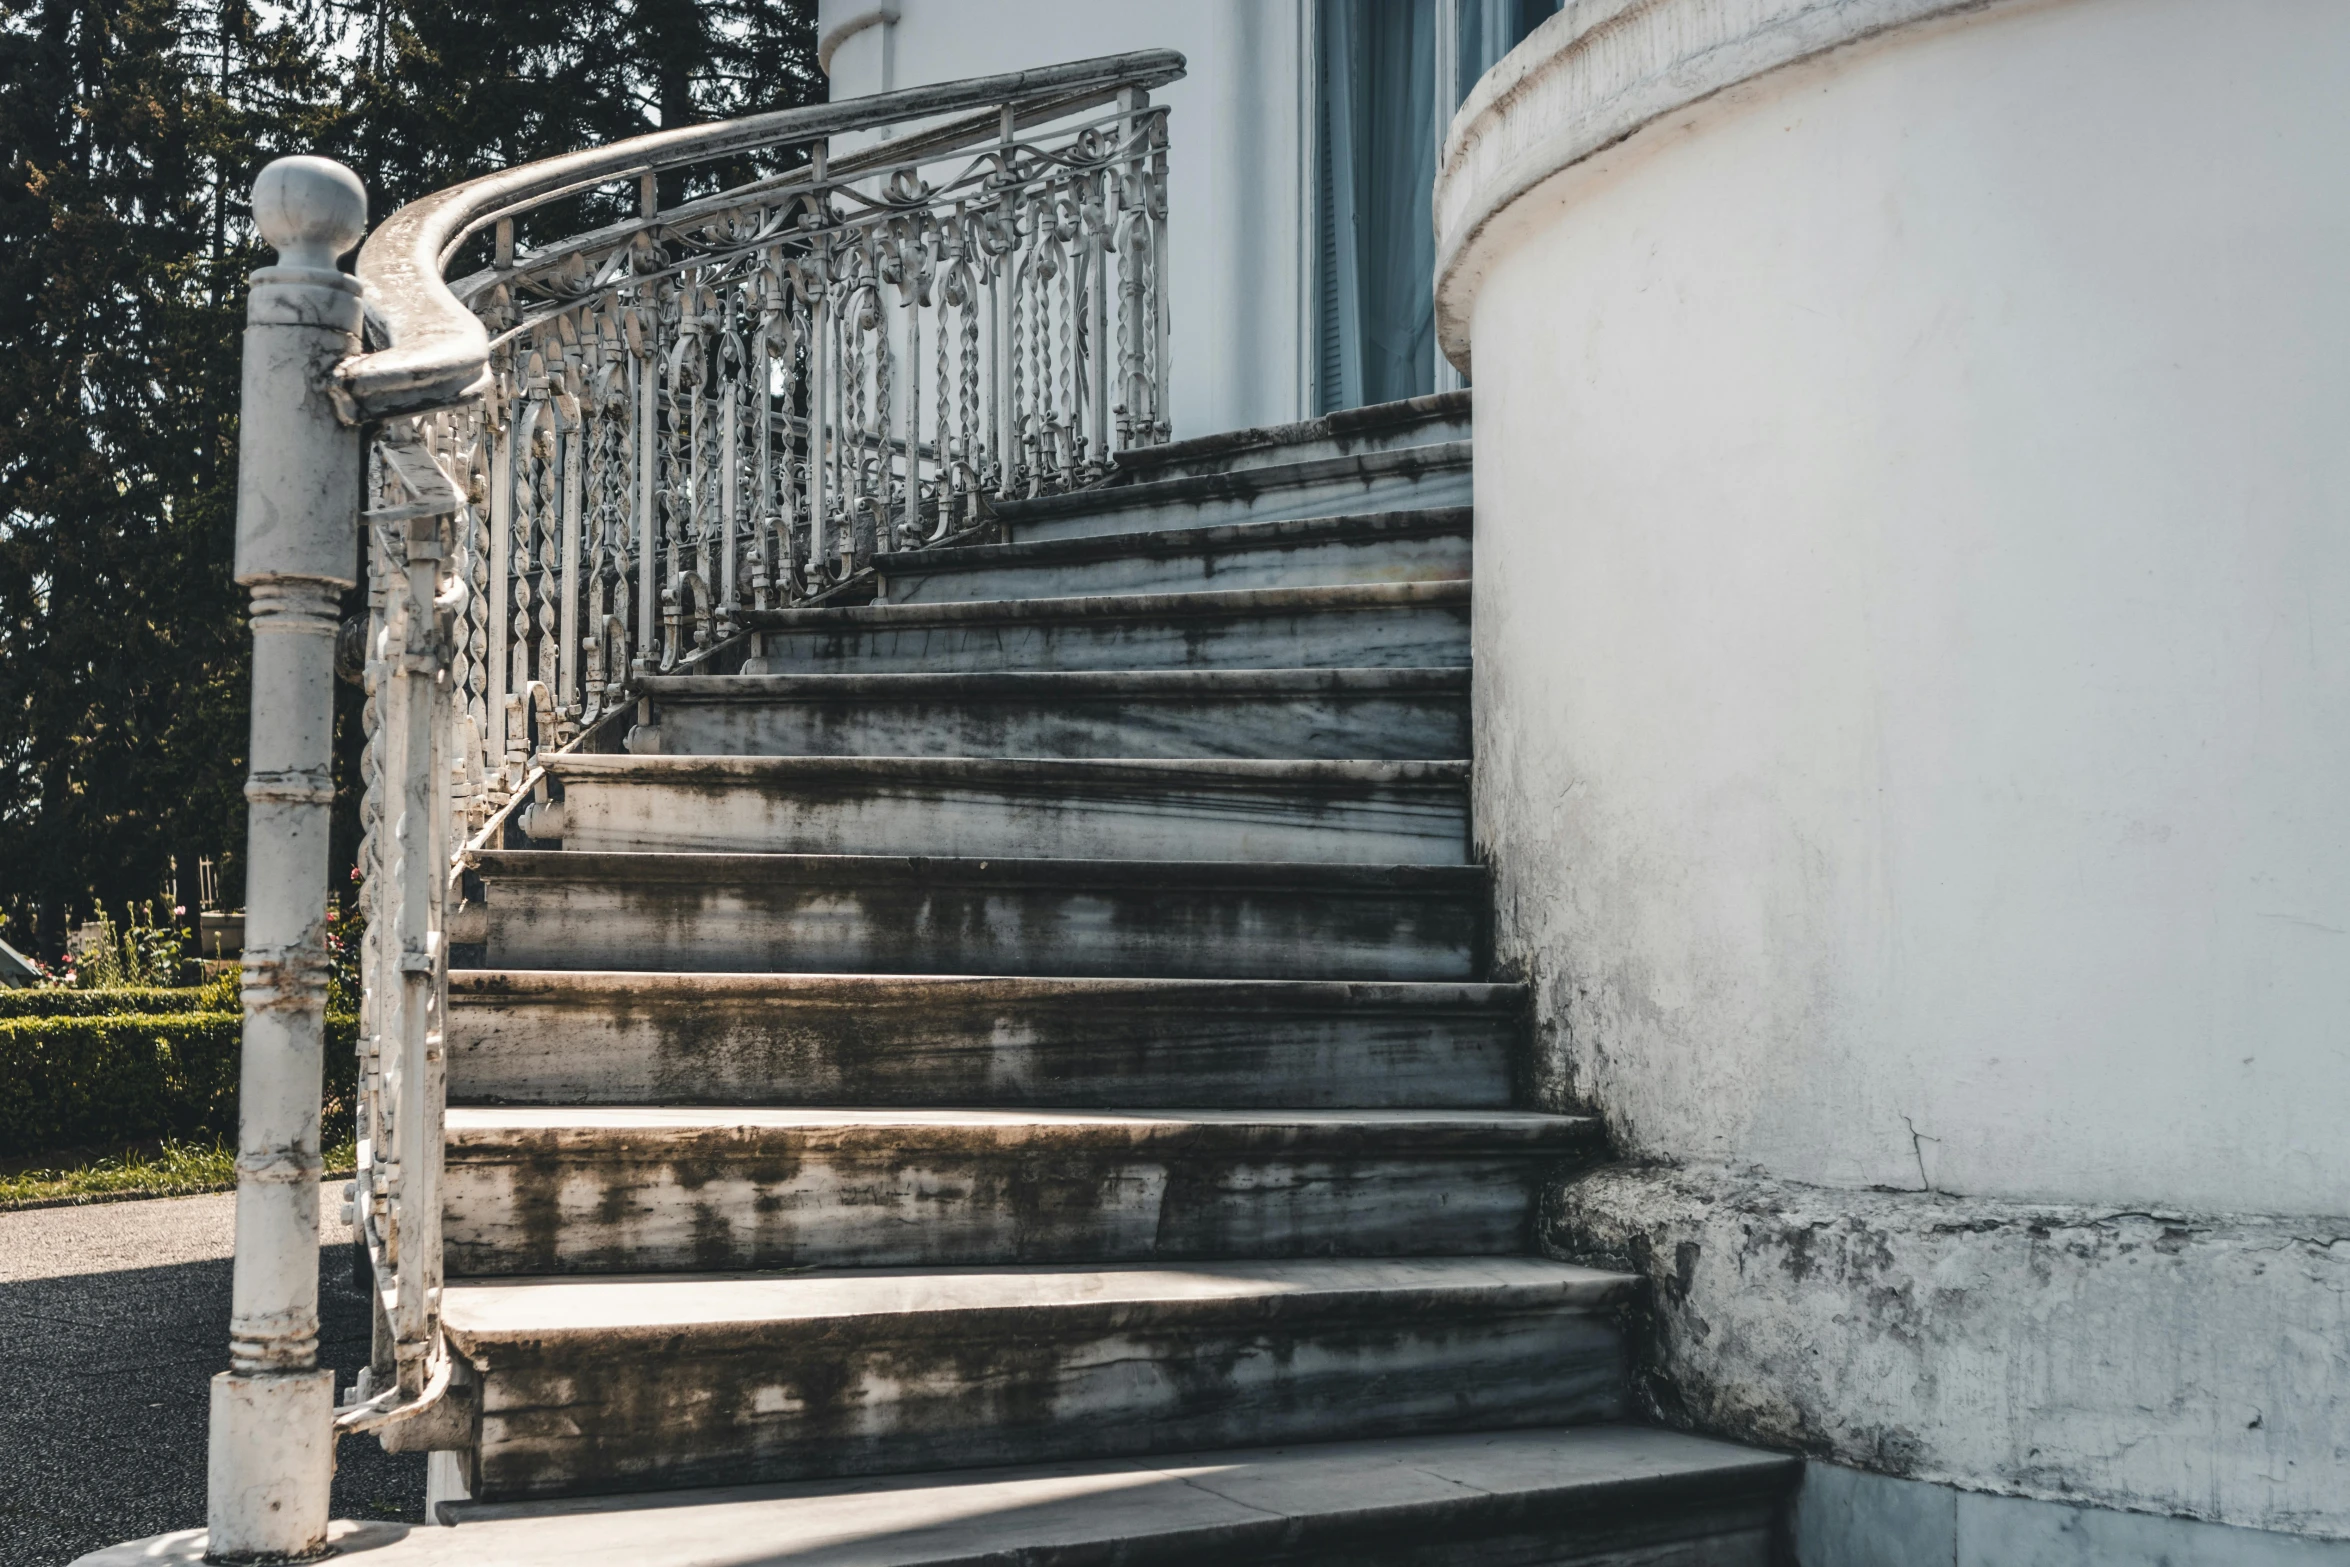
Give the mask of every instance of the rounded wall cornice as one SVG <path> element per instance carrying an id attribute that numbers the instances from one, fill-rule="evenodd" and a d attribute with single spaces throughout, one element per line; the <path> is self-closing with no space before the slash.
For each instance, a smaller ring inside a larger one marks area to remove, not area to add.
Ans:
<path id="1" fill-rule="evenodd" d="M 1470 363 L 1469 319 L 1501 216 L 1545 181 L 1662 117 L 1759 76 L 1899 27 L 1959 12 L 1987 9 L 2000 0 L 1566 0 L 1565 4 L 1481 79 L 1452 122 L 1435 186 L 1437 332 L 1442 352 L 1465 373 Z"/>

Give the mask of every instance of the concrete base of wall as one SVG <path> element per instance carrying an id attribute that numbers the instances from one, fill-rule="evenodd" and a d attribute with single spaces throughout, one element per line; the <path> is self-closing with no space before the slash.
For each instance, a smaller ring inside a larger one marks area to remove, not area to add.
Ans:
<path id="1" fill-rule="evenodd" d="M 2350 1219 L 2188 1215 L 1995 1202 L 1940 1193 L 1822 1189 L 1726 1170 L 1614 1165 L 1564 1179 L 1545 1198 L 1543 1241 L 1559 1257 L 1624 1263 L 1651 1280 L 1650 1310 L 1638 1360 L 1647 1396 L 1669 1424 L 1907 1479 L 2134 1515 L 2186 1517 L 2297 1538 L 2350 1539 L 2341 1455 L 2350 1451 Z"/>
<path id="2" fill-rule="evenodd" d="M 2326 1541 L 2187 1520 L 1983 1494 L 1814 1462 L 1808 1466 L 1794 1512 L 1794 1542 L 1797 1567 L 2350 1567 L 2350 1542 Z"/>

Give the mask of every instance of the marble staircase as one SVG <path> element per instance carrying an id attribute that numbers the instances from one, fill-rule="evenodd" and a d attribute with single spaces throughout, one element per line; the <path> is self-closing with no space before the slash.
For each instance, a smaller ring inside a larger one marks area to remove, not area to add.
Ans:
<path id="1" fill-rule="evenodd" d="M 1526 1108 L 1522 993 L 1488 974 L 1489 889 L 1469 836 L 1469 404 L 1462 393 L 1158 448 L 1095 489 L 1002 506 L 1002 541 L 887 560 L 870 603 L 756 615 L 730 672 L 655 679 L 614 748 L 555 759 L 544 799 L 467 871 L 450 987 L 444 1323 L 467 1365 L 474 1445 L 436 1458 L 438 1529 L 385 1545 L 384 1560 L 818 1564 L 1365 1563 L 1763 1567 L 1773 1556 L 1794 1462 L 1630 1424 L 1626 1328 L 1638 1281 L 1538 1253 L 1533 1219 L 1546 1181 L 1604 1153 L 1592 1120 Z"/>

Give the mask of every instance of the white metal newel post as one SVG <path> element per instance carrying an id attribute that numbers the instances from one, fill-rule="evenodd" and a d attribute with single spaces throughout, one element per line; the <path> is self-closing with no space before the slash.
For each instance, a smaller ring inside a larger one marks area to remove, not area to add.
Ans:
<path id="1" fill-rule="evenodd" d="M 236 577 L 251 593 L 254 642 L 238 1176 L 230 1368 L 212 1381 L 208 1491 L 209 1559 L 240 1562 L 305 1560 L 325 1552 L 335 1422 L 333 1372 L 317 1368 L 321 1079 L 328 962 L 326 938 L 334 645 L 341 595 L 358 580 L 361 432 L 339 420 L 330 392 L 336 365 L 359 349 L 360 285 L 335 267 L 365 232 L 366 192 L 354 173 L 326 159 L 297 157 L 273 161 L 257 178 L 251 199 L 257 227 L 280 263 L 253 273 L 243 360 Z"/>

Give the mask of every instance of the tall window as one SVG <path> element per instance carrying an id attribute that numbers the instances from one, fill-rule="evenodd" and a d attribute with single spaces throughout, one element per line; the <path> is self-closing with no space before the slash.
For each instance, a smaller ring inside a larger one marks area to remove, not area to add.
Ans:
<path id="1" fill-rule="evenodd" d="M 1317 412 L 1422 395 L 1437 389 L 1441 372 L 1434 338 L 1432 192 L 1437 159 L 1452 113 L 1481 74 L 1558 7 L 1559 0 L 1315 0 L 1315 85 L 1317 104 Z"/>

